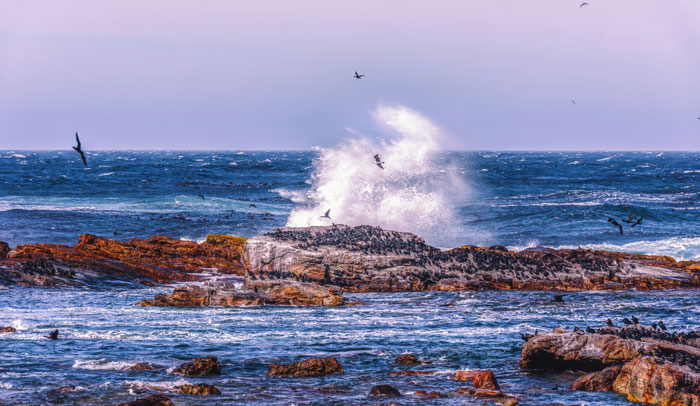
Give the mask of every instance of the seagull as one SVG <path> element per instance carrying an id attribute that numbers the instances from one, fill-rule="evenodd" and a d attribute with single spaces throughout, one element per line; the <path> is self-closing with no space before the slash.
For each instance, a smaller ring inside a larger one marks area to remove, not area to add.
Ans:
<path id="1" fill-rule="evenodd" d="M 623 228 L 621 224 L 620 224 L 612 218 L 609 217 L 607 221 L 611 223 L 613 225 L 617 227 L 619 227 L 620 233 L 622 236 L 623 232 Z"/>
<path id="2" fill-rule="evenodd" d="M 580 8 L 584 8 L 582 7 L 589 5 L 589 3 L 585 2 L 581 4 L 580 7 Z"/>
<path id="3" fill-rule="evenodd" d="M 379 154 L 375 154 L 374 156 L 375 162 L 376 160 L 376 165 L 382 169 L 384 169 L 382 165 L 386 162 L 381 161 Z"/>
<path id="4" fill-rule="evenodd" d="M 359 79 L 360 79 L 364 76 L 366 75 L 362 74 L 364 75 L 360 75 L 356 72 L 358 71 L 355 71 L 354 78 Z"/>
<path id="5" fill-rule="evenodd" d="M 635 223 L 631 225 L 631 228 L 633 228 L 638 225 L 641 225 L 643 218 L 639 218 Z"/>
<path id="6" fill-rule="evenodd" d="M 77 142 L 77 146 L 72 148 L 80 154 L 83 162 L 85 166 L 87 166 L 86 159 L 84 153 L 81 148 L 81 143 L 77 131 L 75 136 Z"/>
<path id="7" fill-rule="evenodd" d="M 44 337 L 51 339 L 52 340 L 57 340 L 58 338 L 59 330 L 56 329 L 47 336 Z"/>
<path id="8" fill-rule="evenodd" d="M 629 216 L 630 217 L 626 219 L 622 219 L 623 222 L 628 223 L 634 223 L 635 221 L 636 216 L 637 215 L 633 214 Z"/>
<path id="9" fill-rule="evenodd" d="M 326 218 L 330 219 L 330 218 L 329 214 L 331 210 L 329 210 L 331 209 L 327 210 L 323 216 L 320 217 L 322 218 Z"/>
<path id="10" fill-rule="evenodd" d="M 201 197 L 202 200 L 206 200 L 205 199 L 204 195 L 199 194 L 198 196 Z"/>

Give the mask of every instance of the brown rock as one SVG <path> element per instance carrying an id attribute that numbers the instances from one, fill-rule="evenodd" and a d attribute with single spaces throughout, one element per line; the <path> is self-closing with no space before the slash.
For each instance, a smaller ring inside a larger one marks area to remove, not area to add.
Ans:
<path id="1" fill-rule="evenodd" d="M 273 363 L 268 366 L 267 377 L 278 376 L 315 376 L 326 375 L 336 373 L 344 373 L 343 369 L 340 363 L 333 357 L 317 359 L 310 359 L 299 362 L 288 364 L 277 364 Z"/>
<path id="2" fill-rule="evenodd" d="M 432 362 L 428 362 L 417 359 L 414 355 L 410 354 L 404 354 L 399 356 L 395 359 L 395 363 L 403 365 L 407 365 L 428 364 Z"/>
<path id="3" fill-rule="evenodd" d="M 475 388 L 495 390 L 499 390 L 500 388 L 494 374 L 491 370 L 473 370 L 469 371 L 457 371 L 455 374 L 454 379 L 460 381 L 472 381 Z"/>
<path id="4" fill-rule="evenodd" d="M 627 363 L 622 368 L 613 385 L 613 391 L 627 395 L 629 401 L 663 405 L 682 405 L 695 406 L 700 405 L 700 373 L 691 371 L 688 367 L 676 365 L 669 363 L 659 364 L 652 357 L 644 356 Z"/>
<path id="5" fill-rule="evenodd" d="M 622 369 L 620 365 L 614 365 L 597 372 L 592 372 L 584 375 L 575 380 L 571 386 L 572 390 L 585 391 L 607 391 L 612 389 L 613 383 Z"/>
<path id="6" fill-rule="evenodd" d="M 391 385 L 386 384 L 377 385 L 372 387 L 368 395 L 372 397 L 400 397 L 401 395 L 399 391 Z"/>
<path id="7" fill-rule="evenodd" d="M 427 392 L 423 390 L 419 390 L 414 393 L 415 396 L 426 398 L 429 399 L 438 398 L 442 397 L 440 393 L 436 391 L 433 391 Z"/>
<path id="8" fill-rule="evenodd" d="M 221 394 L 220 390 L 216 387 L 212 385 L 204 383 L 201 383 L 193 385 L 187 384 L 174 387 L 178 392 L 189 395 L 199 396 L 212 395 L 217 395 Z"/>
<path id="9" fill-rule="evenodd" d="M 4 259 L 8 256 L 7 255 L 11 250 L 9 246 L 6 242 L 0 241 L 0 259 Z"/>
<path id="10" fill-rule="evenodd" d="M 9 326 L 8 326 L 6 327 L 4 327 L 0 328 L 0 333 L 14 333 L 18 331 L 13 327 Z"/>
<path id="11" fill-rule="evenodd" d="M 516 398 L 512 397 L 504 397 L 504 398 L 496 400 L 496 402 L 503 406 L 516 406 L 518 405 L 518 401 Z"/>
<path id="12" fill-rule="evenodd" d="M 128 370 L 133 371 L 150 371 L 159 369 L 159 368 L 151 364 L 140 362 L 135 364 L 128 368 Z"/>
<path id="13" fill-rule="evenodd" d="M 456 392 L 458 394 L 466 394 L 477 397 L 492 398 L 499 398 L 504 397 L 504 393 L 500 391 L 496 390 L 484 389 L 463 387 L 457 389 Z"/>
<path id="14" fill-rule="evenodd" d="M 75 387 L 65 386 L 63 386 L 56 389 L 56 392 L 61 393 L 70 393 L 74 391 L 75 389 Z"/>
<path id="15" fill-rule="evenodd" d="M 119 404 L 118 406 L 174 406 L 172 401 L 166 396 L 161 394 L 154 394 L 156 395 L 151 395 L 132 401 L 124 403 Z"/>
<path id="16" fill-rule="evenodd" d="M 186 362 L 182 364 L 173 371 L 173 373 L 189 376 L 196 376 L 219 375 L 221 374 L 221 368 L 216 356 L 212 356 L 208 357 L 194 359 L 190 362 Z"/>

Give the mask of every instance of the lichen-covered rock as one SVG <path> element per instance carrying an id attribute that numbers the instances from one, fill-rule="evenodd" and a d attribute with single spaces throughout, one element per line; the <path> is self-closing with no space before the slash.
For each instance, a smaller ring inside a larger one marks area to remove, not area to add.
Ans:
<path id="1" fill-rule="evenodd" d="M 390 385 L 386 384 L 382 384 L 380 385 L 376 385 L 372 387 L 368 395 L 372 397 L 401 397 L 401 393 L 397 389 Z"/>
<path id="2" fill-rule="evenodd" d="M 270 377 L 299 376 L 318 376 L 344 372 L 344 371 L 340 363 L 333 357 L 317 359 L 310 359 L 298 362 L 287 364 L 278 364 L 274 363 L 269 365 L 267 376 Z"/>
<path id="3" fill-rule="evenodd" d="M 221 374 L 221 368 L 218 360 L 216 356 L 207 357 L 194 359 L 190 362 L 185 362 L 173 370 L 173 373 L 189 376 L 196 376 L 219 375 Z"/>
<path id="4" fill-rule="evenodd" d="M 189 395 L 197 396 L 216 395 L 221 394 L 221 391 L 215 386 L 209 384 L 203 383 L 197 384 L 187 384 L 174 387 L 178 392 Z"/>
<path id="5" fill-rule="evenodd" d="M 137 399 L 133 401 L 128 402 L 119 404 L 118 406 L 173 406 L 173 402 L 166 396 L 161 394 L 153 394 L 155 395 L 150 395 L 143 398 Z"/>

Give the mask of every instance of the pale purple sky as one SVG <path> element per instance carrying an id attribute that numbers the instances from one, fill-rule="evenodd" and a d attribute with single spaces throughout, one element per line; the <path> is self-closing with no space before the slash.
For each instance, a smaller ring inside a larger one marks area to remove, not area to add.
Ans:
<path id="1" fill-rule="evenodd" d="M 587 0 L 590 5 L 579 9 L 579 0 L 343 1 L 256 1 L 0 0 L 0 149 L 68 149 L 73 143 L 73 131 L 80 131 L 85 149 L 303 149 L 336 144 L 350 127 L 370 136 L 381 135 L 370 114 L 379 103 L 403 104 L 431 118 L 450 134 L 449 149 L 700 150 L 700 0 Z M 354 70 L 367 75 L 361 80 L 352 79 Z"/>

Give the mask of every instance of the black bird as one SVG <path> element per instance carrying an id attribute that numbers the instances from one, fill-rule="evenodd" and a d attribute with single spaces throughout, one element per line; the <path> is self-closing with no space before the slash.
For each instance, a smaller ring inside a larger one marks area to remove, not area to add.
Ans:
<path id="1" fill-rule="evenodd" d="M 527 341 L 532 338 L 534 337 L 534 335 L 529 333 L 524 334 L 522 333 L 521 332 L 521 337 L 523 341 Z"/>
<path id="2" fill-rule="evenodd" d="M 380 159 L 379 154 L 375 154 L 374 158 L 376 162 L 376 165 L 382 169 L 384 169 L 382 165 L 385 163 Z"/>
<path id="3" fill-rule="evenodd" d="M 77 131 L 75 136 L 77 142 L 77 146 L 72 148 L 79 153 L 85 166 L 87 166 L 86 159 L 84 153 L 81 148 L 81 143 Z"/>
<path id="4" fill-rule="evenodd" d="M 625 325 L 629 325 L 633 323 L 629 320 L 630 319 L 625 318 L 624 317 L 622 321 Z"/>
<path id="5" fill-rule="evenodd" d="M 666 331 L 667 331 L 667 328 L 663 322 L 664 321 L 659 321 L 658 325 L 661 330 Z"/>
<path id="6" fill-rule="evenodd" d="M 579 328 L 575 326 L 573 330 L 575 332 L 579 332 L 583 333 L 583 331 Z"/>
<path id="7" fill-rule="evenodd" d="M 360 75 L 356 72 L 358 71 L 355 71 L 354 78 L 359 79 L 360 79 L 364 76 L 366 75 L 362 74 L 364 75 Z"/>
<path id="8" fill-rule="evenodd" d="M 596 333 L 596 330 L 592 329 L 591 327 L 587 327 L 586 330 L 586 332 L 593 334 Z"/>
<path id="9" fill-rule="evenodd" d="M 611 319 L 608 318 L 606 321 L 606 324 L 610 327 L 614 327 L 614 325 Z"/>
<path id="10" fill-rule="evenodd" d="M 331 209 L 327 210 L 323 216 L 320 217 L 322 218 L 326 218 L 331 219 L 329 215 L 329 214 L 331 210 L 329 210 Z"/>
<path id="11" fill-rule="evenodd" d="M 254 204 L 249 204 L 249 207 L 256 207 L 254 208 L 258 207 Z"/>
<path id="12" fill-rule="evenodd" d="M 621 236 L 623 233 L 623 229 L 622 225 L 617 222 L 617 221 L 610 217 L 609 217 L 607 221 L 613 225 L 619 228 Z"/>
<path id="13" fill-rule="evenodd" d="M 57 340 L 58 338 L 59 330 L 56 329 L 47 336 L 44 337 L 51 339 L 52 340 Z"/>
<path id="14" fill-rule="evenodd" d="M 581 4 L 580 7 L 580 8 L 584 8 L 582 7 L 589 5 L 589 3 L 585 2 Z"/>
<path id="15" fill-rule="evenodd" d="M 622 222 L 629 223 L 634 223 L 635 221 L 636 216 L 637 215 L 633 214 L 629 216 L 630 217 L 626 219 L 622 219 Z"/>
<path id="16" fill-rule="evenodd" d="M 553 301 L 556 302 L 564 302 L 563 300 L 564 296 L 565 295 L 555 295 Z"/>
<path id="17" fill-rule="evenodd" d="M 639 321 L 637 317 L 633 316 L 632 315 L 631 319 L 634 324 L 639 324 Z"/>
<path id="18" fill-rule="evenodd" d="M 651 325 L 654 330 L 658 329 L 657 328 L 657 324 L 656 323 L 652 323 L 652 325 Z"/>
<path id="19" fill-rule="evenodd" d="M 199 194 L 198 196 L 203 200 L 205 200 L 205 199 L 204 195 Z"/>
<path id="20" fill-rule="evenodd" d="M 635 223 L 631 225 L 631 228 L 633 228 L 638 225 L 641 225 L 643 218 L 640 217 Z"/>

